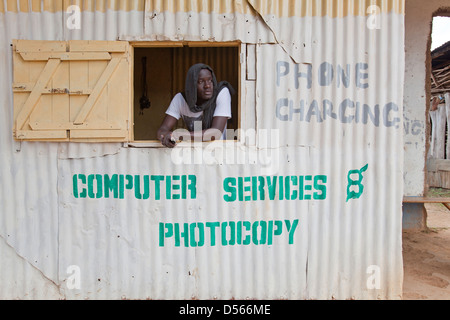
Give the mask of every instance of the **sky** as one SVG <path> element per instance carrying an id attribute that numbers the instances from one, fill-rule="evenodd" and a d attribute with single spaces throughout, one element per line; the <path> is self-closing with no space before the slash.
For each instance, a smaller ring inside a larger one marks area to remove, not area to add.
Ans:
<path id="1" fill-rule="evenodd" d="M 433 22 L 432 39 L 431 50 L 433 50 L 438 47 L 447 42 L 450 41 L 450 17 L 435 17 L 434 19 L 433 17 Z"/>

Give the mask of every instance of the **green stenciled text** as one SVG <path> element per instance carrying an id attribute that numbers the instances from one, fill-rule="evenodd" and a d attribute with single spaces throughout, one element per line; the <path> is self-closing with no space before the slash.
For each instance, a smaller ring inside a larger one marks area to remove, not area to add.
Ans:
<path id="1" fill-rule="evenodd" d="M 225 192 L 223 199 L 227 202 L 241 201 L 272 200 L 322 200 L 326 199 L 327 193 L 327 175 L 308 175 L 302 176 L 293 175 L 291 176 L 264 176 L 230 177 L 225 178 L 223 182 L 223 188 Z"/>
<path id="2" fill-rule="evenodd" d="M 73 194 L 75 198 L 107 198 L 124 199 L 127 193 L 137 199 L 152 199 L 156 200 L 167 199 L 196 199 L 197 191 L 196 184 L 197 180 L 195 175 L 144 175 L 114 174 L 110 175 L 106 174 L 103 175 L 99 174 L 73 174 Z"/>
<path id="3" fill-rule="evenodd" d="M 184 247 L 222 246 L 251 245 L 272 245 L 277 237 L 291 245 L 294 244 L 294 235 L 299 223 L 298 219 L 294 220 L 273 220 L 267 221 L 263 220 L 251 222 L 251 221 L 200 222 L 186 223 L 159 223 L 159 246 L 163 247 L 167 246 Z"/>

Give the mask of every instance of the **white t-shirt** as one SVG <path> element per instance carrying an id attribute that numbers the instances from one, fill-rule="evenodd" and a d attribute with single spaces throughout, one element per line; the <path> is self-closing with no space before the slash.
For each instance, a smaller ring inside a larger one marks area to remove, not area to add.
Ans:
<path id="1" fill-rule="evenodd" d="M 197 112 L 191 112 L 187 103 L 181 93 L 177 93 L 172 100 L 166 112 L 166 114 L 170 115 L 178 120 L 182 117 L 188 131 L 194 131 L 194 121 L 202 121 L 203 117 L 203 111 Z M 226 117 L 229 119 L 231 118 L 231 95 L 228 88 L 223 88 L 219 93 L 216 100 L 216 108 L 213 117 L 219 116 Z M 226 139 L 226 125 L 222 135 L 222 139 Z"/>

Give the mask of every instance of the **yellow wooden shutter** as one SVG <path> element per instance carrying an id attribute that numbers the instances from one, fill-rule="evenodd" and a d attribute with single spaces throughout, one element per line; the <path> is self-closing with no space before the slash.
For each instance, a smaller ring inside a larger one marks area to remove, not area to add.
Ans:
<path id="1" fill-rule="evenodd" d="M 15 40 L 13 44 L 14 52 L 14 137 L 19 140 L 96 141 L 128 141 L 130 137 L 129 125 L 131 110 L 131 81 L 132 69 L 129 43 L 121 41 L 51 41 Z"/>

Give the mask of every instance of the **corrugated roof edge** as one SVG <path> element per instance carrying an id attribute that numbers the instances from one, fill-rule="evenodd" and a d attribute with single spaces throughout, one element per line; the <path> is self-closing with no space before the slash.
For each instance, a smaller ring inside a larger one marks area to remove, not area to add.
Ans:
<path id="1" fill-rule="evenodd" d="M 193 1 L 183 0 L 101 0 L 72 1 L 68 0 L 48 0 L 44 1 L 36 0 L 2 0 L 0 4 L 0 13 L 11 12 L 55 12 L 66 11 L 69 6 L 78 5 L 82 11 L 97 11 L 104 12 L 108 10 L 117 11 L 157 11 L 161 12 L 168 11 L 173 13 L 182 11 L 187 12 L 229 13 L 238 12 L 251 14 L 254 7 L 261 15 L 272 14 L 278 17 L 302 16 L 320 16 L 341 17 L 352 15 L 366 16 L 374 14 L 370 6 L 378 8 L 376 13 L 386 13 L 393 12 L 399 14 L 404 14 L 405 10 L 404 0 L 367 0 L 363 1 L 353 0 L 347 1 L 309 0 L 300 2 L 292 0 L 281 0 L 276 3 L 263 0 L 243 0 L 240 4 L 230 0 Z"/>

